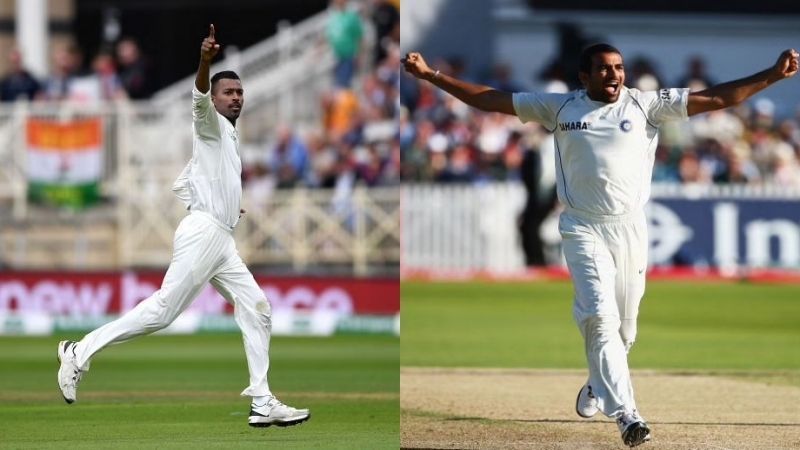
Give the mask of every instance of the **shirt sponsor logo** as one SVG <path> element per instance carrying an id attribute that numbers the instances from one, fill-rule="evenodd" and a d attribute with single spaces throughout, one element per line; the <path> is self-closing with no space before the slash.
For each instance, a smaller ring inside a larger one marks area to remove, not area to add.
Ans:
<path id="1" fill-rule="evenodd" d="M 621 122 L 619 126 L 620 130 L 627 133 L 627 132 L 631 131 L 632 127 L 632 124 L 630 120 L 626 119 Z"/>
<path id="2" fill-rule="evenodd" d="M 671 93 L 669 89 L 662 89 L 660 92 L 660 96 L 662 100 L 670 101 L 671 99 Z"/>
<path id="3" fill-rule="evenodd" d="M 563 122 L 558 124 L 560 131 L 565 131 L 586 130 L 589 128 L 590 122 L 585 122 L 575 121 L 573 122 Z"/>

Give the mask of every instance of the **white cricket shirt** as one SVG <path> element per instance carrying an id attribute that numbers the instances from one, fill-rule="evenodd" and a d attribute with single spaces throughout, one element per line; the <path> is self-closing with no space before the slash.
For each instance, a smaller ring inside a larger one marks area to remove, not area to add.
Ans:
<path id="1" fill-rule="evenodd" d="M 641 211 L 650 197 L 651 176 L 658 139 L 658 127 L 667 120 L 687 120 L 688 89 L 665 89 L 647 92 L 622 87 L 618 100 L 610 104 L 591 100 L 584 89 L 563 94 L 549 93 L 513 93 L 513 104 L 517 115 L 522 122 L 535 121 L 554 133 L 556 149 L 556 170 L 558 198 L 567 209 L 583 215 L 600 217 L 621 216 Z"/>
<path id="2" fill-rule="evenodd" d="M 202 93 L 193 86 L 192 112 L 193 120 L 193 150 L 192 157 L 173 185 L 173 190 L 176 194 L 191 211 L 198 211 L 207 213 L 227 227 L 233 229 L 239 220 L 242 191 L 241 180 L 242 167 L 239 152 L 239 137 L 238 132 L 228 119 L 217 112 L 211 100 L 210 92 Z"/>

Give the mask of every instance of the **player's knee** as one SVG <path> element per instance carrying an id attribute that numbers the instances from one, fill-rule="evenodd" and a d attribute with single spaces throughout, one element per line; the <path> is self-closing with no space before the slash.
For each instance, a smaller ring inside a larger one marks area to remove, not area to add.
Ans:
<path id="1" fill-rule="evenodd" d="M 173 320 L 161 314 L 162 315 L 157 315 L 151 316 L 144 322 L 143 326 L 147 333 L 152 333 L 160 330 L 167 327 Z"/>
<path id="2" fill-rule="evenodd" d="M 256 321 L 261 325 L 271 330 L 272 319 L 271 306 L 263 292 L 259 291 L 250 296 L 238 297 L 234 297 L 235 308 L 238 314 L 248 317 L 252 320 Z"/>
<path id="3" fill-rule="evenodd" d="M 173 312 L 158 302 L 152 302 L 145 308 L 141 315 L 141 324 L 146 333 L 150 333 L 158 331 L 166 327 L 173 322 L 179 312 Z"/>
<path id="4" fill-rule="evenodd" d="M 272 322 L 271 317 L 271 306 L 269 302 L 264 295 L 260 299 L 255 302 L 255 306 L 254 308 L 259 321 L 266 327 L 271 330 L 271 326 Z"/>

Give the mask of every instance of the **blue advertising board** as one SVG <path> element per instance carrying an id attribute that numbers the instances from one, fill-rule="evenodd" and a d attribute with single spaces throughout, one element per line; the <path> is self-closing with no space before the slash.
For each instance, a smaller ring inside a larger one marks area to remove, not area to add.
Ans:
<path id="1" fill-rule="evenodd" d="M 800 201 L 788 199 L 744 198 L 714 198 L 696 199 L 660 197 L 652 200 L 647 207 L 651 245 L 650 256 L 652 265 L 677 265 L 710 266 L 722 268 L 747 267 L 759 267 L 800 268 Z"/>

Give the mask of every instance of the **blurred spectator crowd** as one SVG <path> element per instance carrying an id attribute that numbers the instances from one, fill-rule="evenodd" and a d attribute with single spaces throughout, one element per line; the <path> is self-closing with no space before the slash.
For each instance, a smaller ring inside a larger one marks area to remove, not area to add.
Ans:
<path id="1" fill-rule="evenodd" d="M 279 125 L 274 135 L 269 135 L 258 160 L 243 168 L 244 183 L 266 190 L 298 187 L 321 188 L 339 188 L 361 184 L 371 187 L 398 184 L 400 179 L 400 151 L 397 136 L 397 120 L 399 108 L 400 38 L 399 12 L 400 0 L 373 0 L 354 2 L 331 0 L 324 39 L 337 62 L 331 76 L 332 88 L 321 96 L 322 123 L 301 134 L 295 124 Z M 75 45 L 63 45 L 53 49 L 50 73 L 43 79 L 38 79 L 25 69 L 18 50 L 10 51 L 8 70 L 0 79 L 0 101 L 9 102 L 20 100 L 39 101 L 70 101 L 80 103 L 125 99 L 147 99 L 153 94 L 149 63 L 134 38 L 123 38 L 113 47 L 101 49 L 85 69 L 83 51 Z M 372 25 L 374 39 L 365 40 L 365 26 Z M 374 44 L 367 49 L 366 42 Z"/>
<path id="2" fill-rule="evenodd" d="M 149 64 L 135 39 L 126 37 L 118 41 L 114 47 L 103 48 L 92 58 L 88 69 L 84 68 L 84 54 L 78 46 L 71 44 L 61 44 L 53 49 L 50 73 L 44 79 L 37 79 L 24 67 L 22 55 L 15 48 L 8 53 L 7 71 L 0 79 L 0 101 L 9 102 L 20 100 L 32 100 L 55 101 L 68 100 L 80 103 L 127 98 L 134 99 L 148 98 L 152 93 L 149 71 Z"/>
<path id="3" fill-rule="evenodd" d="M 493 113 L 485 113 L 469 107 L 426 82 L 420 82 L 404 73 L 401 85 L 402 109 L 400 119 L 401 175 L 404 181 L 478 183 L 492 181 L 525 181 L 525 162 L 531 153 L 542 160 L 540 171 L 546 177 L 551 171 L 545 166 L 553 164 L 552 139 L 544 128 L 535 124 L 522 125 L 516 117 Z M 734 108 L 698 115 L 685 122 L 670 123 L 661 128 L 653 175 L 654 182 L 662 182 L 706 185 L 715 183 L 764 184 L 800 188 L 800 109 L 795 117 L 778 118 L 775 114 L 776 106 L 771 100 L 760 98 Z M 695 57 L 688 61 L 685 75 L 671 84 L 664 81 L 646 58 L 638 57 L 629 62 L 626 85 L 644 90 L 654 90 L 663 87 L 688 87 L 694 91 L 701 90 L 716 83 L 707 75 L 703 58 Z M 453 76 L 511 92 L 526 90 L 512 78 L 509 66 L 500 64 L 490 69 L 485 78 L 474 80 L 465 75 L 465 64 L 458 58 L 431 60 L 431 66 Z M 565 70 L 556 62 L 539 73 L 538 88 L 549 92 L 565 92 L 579 87 L 565 75 Z"/>
<path id="4" fill-rule="evenodd" d="M 394 185 L 400 183 L 400 149 L 397 137 L 398 129 L 400 55 L 399 0 L 377 0 L 361 3 L 362 8 L 356 8 L 345 0 L 331 0 L 326 35 L 327 44 L 333 52 L 336 62 L 331 78 L 332 86 L 320 99 L 323 117 L 321 126 L 301 135 L 288 125 L 279 126 L 265 158 L 260 162 L 245 168 L 245 183 L 263 193 L 265 199 L 273 189 L 301 187 L 336 189 L 345 192 L 356 184 L 372 187 Z M 363 29 L 367 20 L 371 21 L 375 32 L 374 46 L 370 48 L 364 48 Z"/>

